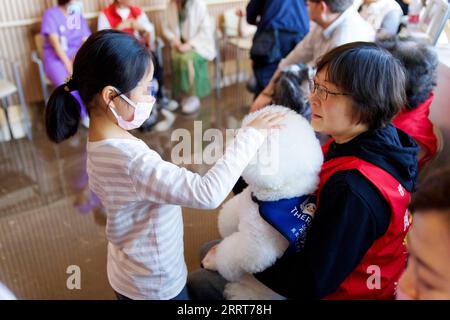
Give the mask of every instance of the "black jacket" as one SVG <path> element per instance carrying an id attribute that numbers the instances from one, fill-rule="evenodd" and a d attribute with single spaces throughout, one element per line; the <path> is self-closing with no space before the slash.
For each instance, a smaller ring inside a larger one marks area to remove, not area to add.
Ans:
<path id="1" fill-rule="evenodd" d="M 323 187 L 320 197 L 320 204 L 307 237 L 303 251 L 297 254 L 286 254 L 271 267 L 254 276 L 277 293 L 292 299 L 320 299 L 334 292 L 359 263 L 372 244 L 386 232 L 390 221 L 391 211 L 387 202 L 375 187 L 355 169 L 334 173 Z M 411 137 L 389 124 L 384 128 L 363 133 L 347 143 L 342 144 L 332 143 L 324 161 L 343 156 L 355 156 L 376 165 L 389 173 L 395 178 L 409 191 L 413 191 L 418 171 L 417 164 L 418 147 Z"/>

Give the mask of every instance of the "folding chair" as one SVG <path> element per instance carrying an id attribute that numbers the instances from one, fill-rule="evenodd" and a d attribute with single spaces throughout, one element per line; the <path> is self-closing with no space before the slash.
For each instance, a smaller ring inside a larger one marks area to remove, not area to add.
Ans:
<path id="1" fill-rule="evenodd" d="M 420 15 L 418 24 L 414 28 L 412 31 L 411 28 L 406 30 L 406 33 L 401 33 L 400 36 L 409 36 L 420 42 L 424 42 L 430 45 L 436 45 L 441 34 L 444 29 L 445 25 L 448 20 L 450 16 L 450 6 L 447 0 L 428 0 Z"/>

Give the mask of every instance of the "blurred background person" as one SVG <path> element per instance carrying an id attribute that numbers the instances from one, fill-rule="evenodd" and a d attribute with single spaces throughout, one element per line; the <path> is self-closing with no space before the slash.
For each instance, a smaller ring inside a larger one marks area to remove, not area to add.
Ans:
<path id="1" fill-rule="evenodd" d="M 255 92 L 256 96 L 267 86 L 277 68 L 280 61 L 284 57 L 302 40 L 309 31 L 309 19 L 305 0 L 250 0 L 245 11 L 241 11 L 237 13 L 242 16 L 246 15 L 248 24 L 257 25 L 257 30 L 253 40 L 253 44 L 251 50 L 251 59 L 256 82 Z"/>
<path id="2" fill-rule="evenodd" d="M 403 12 L 399 4 L 394 0 L 364 0 L 359 8 L 359 12 L 363 19 L 367 21 L 374 29 L 377 33 L 377 35 L 395 35 L 399 30 L 399 28 L 403 14 Z"/>
<path id="3" fill-rule="evenodd" d="M 398 115 L 394 118 L 392 122 L 395 126 L 408 134 L 418 143 L 420 150 L 418 157 L 419 165 L 420 169 L 435 156 L 437 151 L 437 139 L 434 133 L 433 124 L 429 118 L 430 108 L 434 98 L 433 90 L 435 89 L 437 82 L 437 77 L 438 57 L 435 51 L 432 47 L 417 42 L 412 40 L 402 40 L 397 37 L 387 37 L 376 42 L 387 49 L 397 58 L 402 62 L 406 72 L 406 92 L 407 102 Z"/>
<path id="4" fill-rule="evenodd" d="M 292 64 L 302 63 L 314 66 L 319 58 L 332 49 L 341 45 L 352 42 L 361 41 L 375 41 L 375 33 L 372 28 L 358 13 L 353 5 L 353 0 L 307 0 L 309 18 L 312 21 L 310 31 L 296 46 L 279 64 L 277 70 L 269 83 L 253 103 L 251 110 L 254 111 L 270 103 L 271 97 L 273 93 L 273 81 L 278 75 L 280 69 Z"/>
<path id="5" fill-rule="evenodd" d="M 174 97 L 185 97 L 181 101 L 182 111 L 187 114 L 193 113 L 199 110 L 200 106 L 200 98 L 204 97 L 210 94 L 211 88 L 208 72 L 208 62 L 214 59 L 216 55 L 215 41 L 214 36 L 214 28 L 205 3 L 199 0 L 171 0 L 168 5 L 167 12 L 167 18 L 164 23 L 163 32 L 164 36 L 169 43 L 172 49 L 171 57 L 172 63 L 172 88 Z"/>
<path id="6" fill-rule="evenodd" d="M 408 235 L 407 245 L 409 253 L 408 266 L 400 280 L 397 292 L 397 299 L 402 300 L 450 300 L 450 183 L 450 166 L 433 173 L 419 185 L 417 192 L 413 194 L 410 206 L 414 222 Z"/>
<path id="7" fill-rule="evenodd" d="M 58 5 L 50 8 L 45 11 L 42 19 L 41 33 L 45 39 L 43 50 L 43 54 L 44 70 L 47 77 L 55 87 L 64 83 L 67 78 L 71 76 L 73 69 L 73 60 L 77 51 L 89 36 L 91 32 L 86 21 L 82 15 L 82 7 L 81 2 L 72 0 L 58 0 Z M 82 106 L 81 111 L 82 122 L 85 127 L 89 127 L 89 117 L 78 93 L 73 91 L 73 94 Z"/>

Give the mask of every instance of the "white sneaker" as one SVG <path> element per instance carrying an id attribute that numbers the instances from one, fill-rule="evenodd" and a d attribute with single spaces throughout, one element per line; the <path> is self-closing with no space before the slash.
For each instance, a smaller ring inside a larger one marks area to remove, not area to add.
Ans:
<path id="1" fill-rule="evenodd" d="M 200 99 L 196 96 L 192 96 L 182 101 L 182 109 L 183 113 L 190 114 L 195 112 L 199 110 L 200 108 Z"/>
<path id="2" fill-rule="evenodd" d="M 154 128 L 155 131 L 158 132 L 166 131 L 171 128 L 175 120 L 175 115 L 170 111 L 165 109 L 161 109 L 161 113 L 164 117 L 165 119 L 157 123 Z"/>
<path id="3" fill-rule="evenodd" d="M 88 129 L 90 124 L 90 120 L 89 116 L 85 116 L 81 121 L 83 126 Z"/>
<path id="4" fill-rule="evenodd" d="M 178 102 L 174 100 L 170 99 L 166 97 L 165 97 L 161 99 L 160 104 L 163 109 L 166 109 L 170 111 L 175 111 L 179 106 Z"/>

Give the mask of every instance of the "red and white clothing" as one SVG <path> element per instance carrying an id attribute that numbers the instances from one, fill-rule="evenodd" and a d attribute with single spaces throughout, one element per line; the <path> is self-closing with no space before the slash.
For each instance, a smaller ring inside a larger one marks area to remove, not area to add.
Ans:
<path id="1" fill-rule="evenodd" d="M 405 245 L 405 239 L 410 226 L 411 217 L 407 208 L 410 200 L 410 193 L 389 173 L 373 164 L 353 156 L 344 156 L 335 158 L 325 162 L 320 175 L 320 182 L 316 197 L 320 200 L 320 193 L 323 187 L 331 176 L 339 171 L 356 170 L 374 185 L 382 195 L 391 208 L 391 216 L 389 226 L 385 234 L 375 241 L 351 274 L 340 284 L 338 289 L 332 294 L 327 296 L 326 299 L 394 299 L 398 281 L 406 267 L 407 257 L 407 251 Z M 329 141 L 324 147 L 324 154 L 328 152 Z"/>
<path id="2" fill-rule="evenodd" d="M 150 47 L 154 49 L 155 37 L 155 30 L 154 26 L 150 21 L 145 13 L 138 7 L 131 6 L 121 7 L 117 6 L 114 2 L 112 4 L 101 11 L 98 18 L 98 30 L 111 29 L 116 29 L 122 22 L 130 20 L 135 20 L 142 25 L 146 32 L 148 32 L 150 36 L 150 39 L 145 39 Z M 125 29 L 121 31 L 132 34 L 138 38 L 140 38 L 140 34 L 136 30 L 130 29 Z"/>

